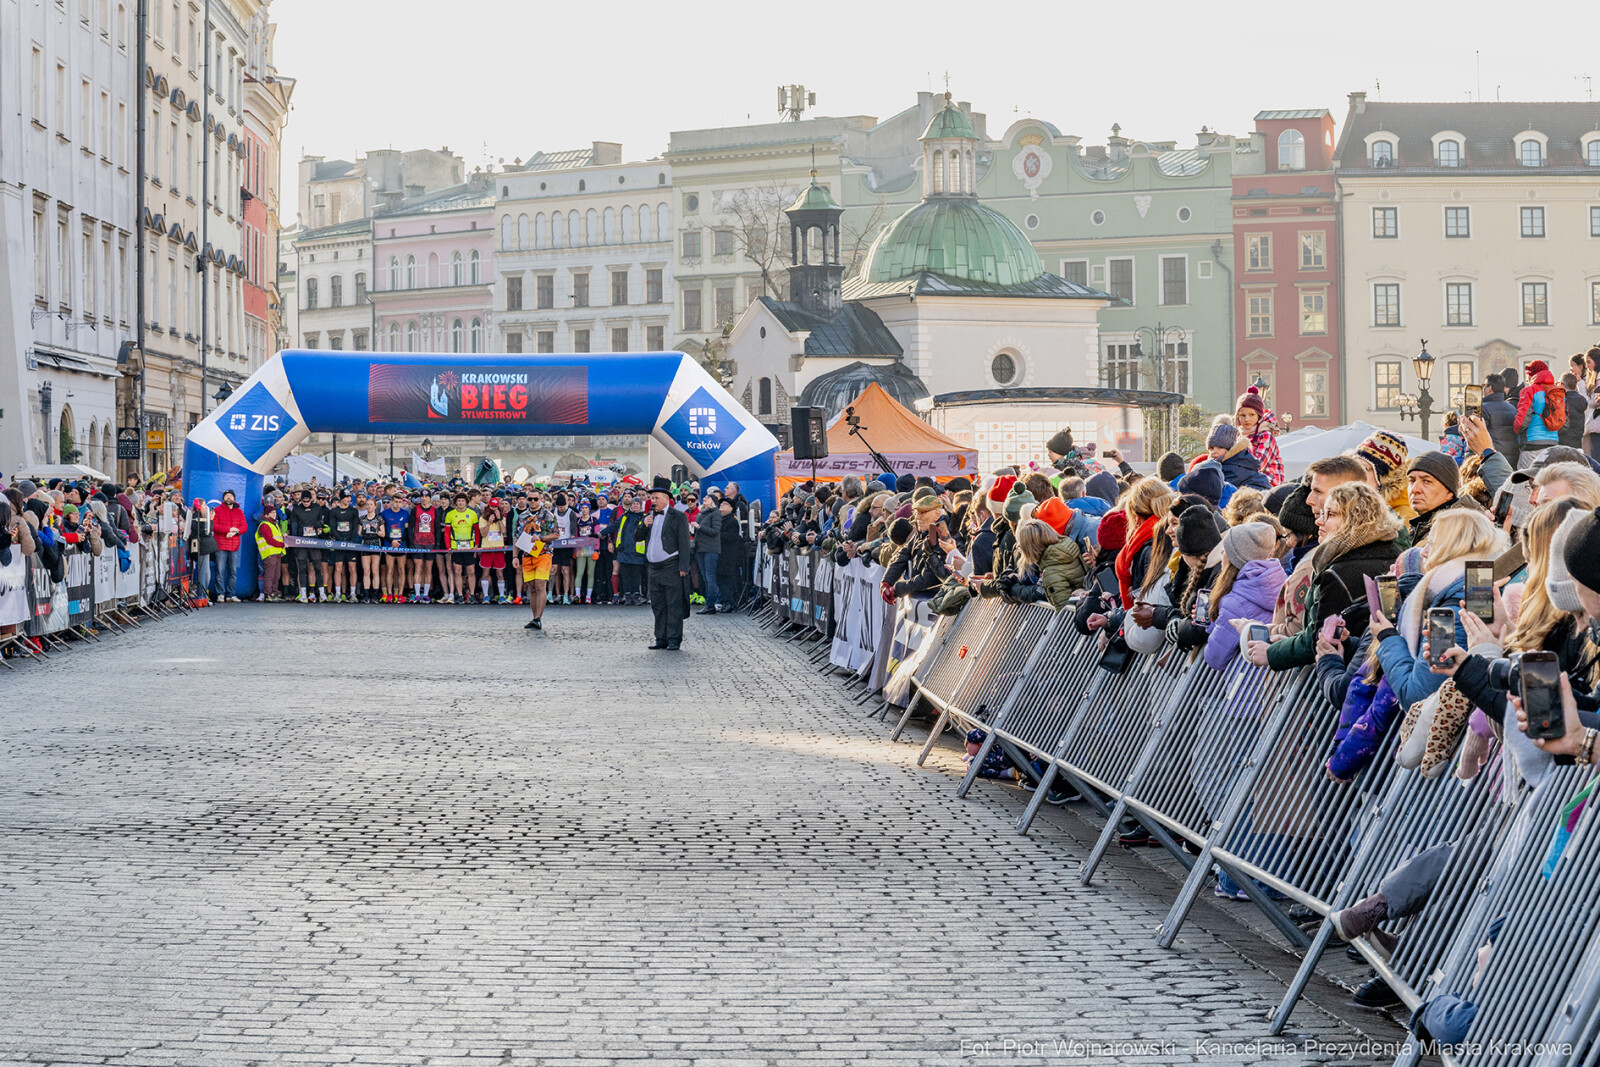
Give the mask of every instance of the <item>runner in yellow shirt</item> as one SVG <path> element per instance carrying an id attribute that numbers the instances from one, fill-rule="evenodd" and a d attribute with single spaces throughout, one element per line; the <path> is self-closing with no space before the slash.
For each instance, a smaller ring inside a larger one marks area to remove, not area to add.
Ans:
<path id="1" fill-rule="evenodd" d="M 454 498 L 454 507 L 444 515 L 444 521 L 451 551 L 452 570 L 455 580 L 456 589 L 461 590 L 460 603 L 472 603 L 475 586 L 477 556 L 473 549 L 477 548 L 480 521 L 477 513 L 468 507 L 466 494 L 458 492 Z M 463 585 L 463 571 L 466 577 Z"/>

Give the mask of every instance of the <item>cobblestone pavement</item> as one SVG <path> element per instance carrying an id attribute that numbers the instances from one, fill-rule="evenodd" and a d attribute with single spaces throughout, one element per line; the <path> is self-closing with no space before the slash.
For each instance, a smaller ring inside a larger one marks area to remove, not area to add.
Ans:
<path id="1" fill-rule="evenodd" d="M 648 652 L 649 614 L 641 609 L 551 609 L 544 636 L 522 631 L 520 610 L 364 607 L 214 607 L 24 669 L 0 681 L 0 1061 L 141 1064 L 428 1063 L 592 1064 L 634 1059 L 663 1064 L 1351 1062 L 1330 1046 L 1362 1041 L 1362 1020 L 1303 1003 L 1283 1040 L 1266 1038 L 1266 1018 L 1295 962 L 1203 906 L 1170 952 L 1152 941 L 1174 886 L 1130 856 L 1112 856 L 1091 888 L 1076 884 L 1088 824 L 1054 810 L 1028 839 L 1014 834 L 1015 799 L 991 784 L 955 799 L 956 752 L 938 749 L 925 767 L 792 652 L 742 618 L 691 619 L 683 654 Z"/>

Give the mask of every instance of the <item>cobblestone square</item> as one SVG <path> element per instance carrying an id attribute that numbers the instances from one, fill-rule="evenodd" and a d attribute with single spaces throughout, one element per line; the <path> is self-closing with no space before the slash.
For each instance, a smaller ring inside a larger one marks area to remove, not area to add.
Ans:
<path id="1" fill-rule="evenodd" d="M 1319 981 L 1280 1040 L 1265 1029 L 1296 961 L 1203 905 L 1170 952 L 1152 939 L 1175 889 L 1167 875 L 1126 854 L 1113 854 L 1087 889 L 1076 878 L 1094 830 L 1079 815 L 1051 810 L 1028 838 L 1011 827 L 1020 800 L 991 782 L 956 800 L 957 751 L 941 746 L 918 768 L 915 742 L 888 743 L 888 730 L 746 617 L 692 618 L 682 654 L 650 652 L 647 609 L 550 609 L 543 636 L 525 632 L 517 609 L 241 606 L 160 622 L 7 676 L 0 715 L 0 888 L 0 1057 L 10 1062 L 131 1064 L 425 1063 L 900 1064 L 1387 1062 L 1384 1055 L 1342 1055 L 1336 1047 L 1395 1032 L 1339 1006 L 1340 992 Z"/>

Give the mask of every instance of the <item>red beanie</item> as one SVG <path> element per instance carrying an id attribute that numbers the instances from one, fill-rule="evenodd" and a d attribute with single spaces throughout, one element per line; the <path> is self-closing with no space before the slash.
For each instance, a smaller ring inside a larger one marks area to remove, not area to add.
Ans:
<path id="1" fill-rule="evenodd" d="M 1111 552 L 1120 551 L 1125 543 L 1127 532 L 1127 516 L 1125 511 L 1118 509 L 1107 513 L 1099 522 L 1096 538 L 1102 551 Z"/>
<path id="2" fill-rule="evenodd" d="M 1247 407 L 1252 408 L 1264 419 L 1266 411 L 1266 406 L 1260 395 L 1258 388 L 1254 386 L 1250 386 L 1245 393 L 1240 396 L 1236 404 L 1236 411 Z"/>
<path id="3" fill-rule="evenodd" d="M 1012 475 L 1003 475 L 998 477 L 987 495 L 987 499 L 1003 504 L 1009 495 L 1012 488 L 1017 482 L 1017 478 Z"/>
<path id="4" fill-rule="evenodd" d="M 1548 364 L 1542 360 L 1533 360 L 1527 366 L 1525 370 L 1526 376 L 1530 378 L 1536 377 L 1539 374 L 1549 370 Z"/>

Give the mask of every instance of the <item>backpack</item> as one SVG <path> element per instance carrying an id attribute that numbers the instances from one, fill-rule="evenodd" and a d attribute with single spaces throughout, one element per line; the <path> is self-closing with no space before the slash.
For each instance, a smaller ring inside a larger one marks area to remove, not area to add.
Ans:
<path id="1" fill-rule="evenodd" d="M 1552 431 L 1560 431 L 1564 426 L 1566 421 L 1565 402 L 1565 389 L 1558 383 L 1545 391 L 1545 407 L 1541 417 L 1545 428 Z"/>

